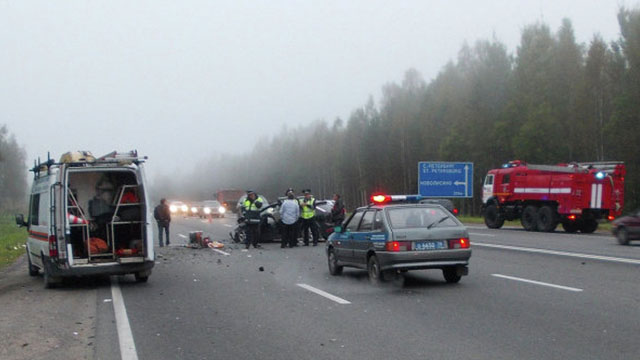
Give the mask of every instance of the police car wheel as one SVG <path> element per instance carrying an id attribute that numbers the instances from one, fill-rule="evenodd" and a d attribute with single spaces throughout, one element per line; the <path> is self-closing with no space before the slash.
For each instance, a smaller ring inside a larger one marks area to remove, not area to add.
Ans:
<path id="1" fill-rule="evenodd" d="M 454 267 L 443 268 L 443 275 L 447 283 L 458 283 L 461 279 L 461 275 L 458 275 L 457 271 L 458 270 Z"/>
<path id="2" fill-rule="evenodd" d="M 375 285 L 379 284 L 383 279 L 382 278 L 378 258 L 374 255 L 372 255 L 369 259 L 367 264 L 369 265 L 367 266 L 369 278 L 370 283 L 374 284 Z"/>
<path id="3" fill-rule="evenodd" d="M 343 266 L 339 266 L 337 263 L 337 258 L 333 249 L 330 249 L 328 253 L 328 265 L 330 273 L 330 274 L 334 276 L 341 275 L 343 270 Z"/>

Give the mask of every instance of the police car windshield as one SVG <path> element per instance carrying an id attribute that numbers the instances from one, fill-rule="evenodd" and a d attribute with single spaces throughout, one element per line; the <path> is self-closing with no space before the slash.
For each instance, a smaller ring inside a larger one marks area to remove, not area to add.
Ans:
<path id="1" fill-rule="evenodd" d="M 402 208 L 388 209 L 389 218 L 391 227 L 395 229 L 421 228 L 436 227 L 459 226 L 454 219 L 445 211 L 439 208 L 433 207 L 412 207 L 410 208 Z"/>

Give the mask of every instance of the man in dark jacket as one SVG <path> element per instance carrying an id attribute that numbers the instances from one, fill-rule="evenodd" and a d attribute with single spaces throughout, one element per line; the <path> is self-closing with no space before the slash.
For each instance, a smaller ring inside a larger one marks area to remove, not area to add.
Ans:
<path id="1" fill-rule="evenodd" d="M 331 220 L 335 227 L 341 225 L 345 218 L 346 211 L 340 196 L 339 194 L 334 194 L 333 201 L 334 199 L 334 204 L 331 210 Z"/>
<path id="2" fill-rule="evenodd" d="M 170 208 L 166 203 L 166 199 L 162 198 L 158 206 L 154 210 L 154 217 L 158 223 L 159 241 L 159 246 L 163 248 L 163 230 L 165 231 L 166 237 L 166 243 L 167 247 L 170 244 L 169 229 L 171 218 Z"/>

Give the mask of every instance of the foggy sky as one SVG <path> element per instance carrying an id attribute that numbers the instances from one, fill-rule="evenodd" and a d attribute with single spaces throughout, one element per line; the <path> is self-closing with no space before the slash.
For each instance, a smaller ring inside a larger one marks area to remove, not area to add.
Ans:
<path id="1" fill-rule="evenodd" d="M 90 150 L 98 156 L 116 149 L 136 149 L 151 158 L 147 166 L 151 175 L 190 171 L 197 162 L 217 152 L 239 153 L 251 150 L 255 141 L 280 131 L 284 124 L 293 127 L 320 119 L 348 118 L 351 111 L 364 104 L 370 94 L 378 101 L 382 84 L 400 81 L 408 68 L 416 68 L 426 80 L 433 79 L 447 62 L 455 59 L 464 41 L 472 45 L 476 40 L 497 38 L 514 53 L 523 27 L 542 20 L 556 32 L 564 16 L 572 21 L 578 42 L 588 43 L 596 32 L 608 42 L 620 37 L 616 15 L 620 6 L 637 6 L 637 1 L 594 0 L 480 1 L 475 0 L 409 1 L 153 1 L 0 1 L 0 124 L 7 124 L 27 151 L 29 162 L 50 150 L 56 159 L 66 150 Z"/>

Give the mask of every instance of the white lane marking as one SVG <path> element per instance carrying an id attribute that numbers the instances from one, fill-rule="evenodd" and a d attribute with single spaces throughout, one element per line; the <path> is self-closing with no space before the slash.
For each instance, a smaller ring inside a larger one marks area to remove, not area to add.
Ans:
<path id="1" fill-rule="evenodd" d="M 569 291 L 577 292 L 581 292 L 584 290 L 582 289 L 576 288 L 559 285 L 548 283 L 537 281 L 521 278 L 504 275 L 498 274 L 492 274 L 492 276 L 505 279 L 523 282 L 538 285 L 550 287 Z"/>
<path id="2" fill-rule="evenodd" d="M 351 304 L 351 302 L 328 293 L 324 291 L 303 283 L 300 283 L 296 285 L 312 292 L 329 299 L 340 304 Z"/>
<path id="3" fill-rule="evenodd" d="M 120 347 L 121 359 L 126 360 L 137 360 L 138 358 L 135 345 L 124 302 L 118 280 L 117 276 L 111 276 L 111 289 L 117 330 L 119 343 Z"/>
<path id="4" fill-rule="evenodd" d="M 478 236 L 495 237 L 496 235 L 489 234 L 477 233 L 469 233 L 469 235 Z"/>
<path id="5" fill-rule="evenodd" d="M 187 238 L 187 236 L 182 234 L 179 234 L 177 235 L 183 238 Z"/>
<path id="6" fill-rule="evenodd" d="M 229 227 L 233 227 L 233 225 L 229 224 L 223 224 L 224 226 Z"/>
<path id="7" fill-rule="evenodd" d="M 211 249 L 214 251 L 226 256 L 230 256 L 230 254 L 224 251 L 217 249 L 213 248 L 215 249 Z"/>
<path id="8" fill-rule="evenodd" d="M 512 246 L 495 244 L 473 242 L 472 246 L 494 248 L 526 252 L 547 254 L 579 258 L 591 259 L 598 260 L 623 263 L 640 265 L 640 260 L 638 259 L 622 258 L 587 254 L 543 249 Z"/>

